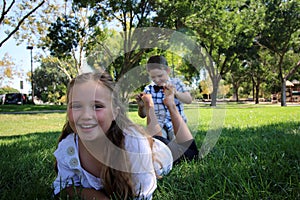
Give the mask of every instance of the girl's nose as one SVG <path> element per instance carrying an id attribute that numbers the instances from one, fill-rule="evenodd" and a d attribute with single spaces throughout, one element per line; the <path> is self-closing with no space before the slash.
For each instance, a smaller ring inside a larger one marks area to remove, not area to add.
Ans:
<path id="1" fill-rule="evenodd" d="M 93 117 L 94 113 L 94 111 L 90 108 L 86 107 L 88 108 L 84 108 L 83 110 L 81 118 L 82 117 L 84 119 L 91 119 Z"/>

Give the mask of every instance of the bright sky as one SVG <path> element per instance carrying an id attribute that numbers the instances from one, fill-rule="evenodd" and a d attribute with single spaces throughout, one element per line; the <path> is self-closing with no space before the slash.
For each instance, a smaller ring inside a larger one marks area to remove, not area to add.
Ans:
<path id="1" fill-rule="evenodd" d="M 30 82 L 26 81 L 26 75 L 31 69 L 30 54 L 30 50 L 26 49 L 27 45 L 25 43 L 18 46 L 16 44 L 16 40 L 15 42 L 14 38 L 10 38 L 1 48 L 0 46 L 0 59 L 2 59 L 6 53 L 10 56 L 12 60 L 15 64 L 18 72 L 22 72 L 23 76 L 22 78 L 18 78 L 16 77 L 13 81 L 9 82 L 3 82 L 3 84 L 1 87 L 7 85 L 16 89 L 23 93 L 27 93 L 28 94 L 30 90 L 31 92 L 31 87 Z M 20 88 L 20 81 L 22 80 L 24 84 L 24 87 L 22 91 Z M 34 59 L 33 61 L 33 69 L 39 65 L 39 64 L 34 62 Z M 33 58 L 35 54 L 33 48 Z"/>
<path id="2" fill-rule="evenodd" d="M 2 59 L 6 53 L 10 56 L 13 62 L 14 62 L 18 72 L 23 74 L 22 78 L 20 78 L 16 77 L 13 81 L 9 81 L 3 82 L 0 86 L 1 87 L 8 85 L 9 86 L 19 90 L 20 92 L 29 94 L 31 90 L 31 83 L 27 81 L 26 80 L 27 76 L 26 74 L 31 71 L 31 67 L 30 50 L 26 49 L 27 45 L 26 42 L 18 46 L 15 44 L 17 44 L 16 40 L 12 37 L 10 39 L 3 44 L 0 48 L 0 59 Z M 54 0 L 50 3 L 55 4 L 62 4 L 64 5 L 65 0 Z M 39 65 L 33 58 L 33 70 L 37 68 Z M 23 81 L 24 85 L 24 89 L 22 91 L 20 88 L 20 81 Z M 32 49 L 33 57 L 34 57 L 39 49 Z M 15 5 L 12 9 L 19 9 L 16 5 L 18 5 L 21 1 L 17 1 Z M 4 39 L 4 36 L 0 35 L 0 40 Z M 49 4 L 44 4 L 45 7 Z M 9 13 L 13 13 L 13 11 L 11 12 Z"/>

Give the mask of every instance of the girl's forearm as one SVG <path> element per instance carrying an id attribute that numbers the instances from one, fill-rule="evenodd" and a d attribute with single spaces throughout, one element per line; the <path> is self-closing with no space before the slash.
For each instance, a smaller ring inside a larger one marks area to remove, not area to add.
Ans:
<path id="1" fill-rule="evenodd" d="M 109 199 L 105 194 L 104 192 L 90 188 L 75 187 L 71 186 L 71 187 L 66 188 L 60 193 L 56 195 L 56 199 L 65 199 L 69 198 L 71 199 L 75 199 L 79 197 L 84 200 L 109 200 Z"/>

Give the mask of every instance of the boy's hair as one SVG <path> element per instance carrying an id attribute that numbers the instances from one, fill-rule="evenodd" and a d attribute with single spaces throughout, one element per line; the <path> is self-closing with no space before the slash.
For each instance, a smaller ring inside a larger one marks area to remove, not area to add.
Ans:
<path id="1" fill-rule="evenodd" d="M 148 59 L 146 67 L 146 70 L 149 71 L 153 69 L 157 69 L 166 70 L 169 68 L 168 63 L 164 56 L 156 55 L 157 56 L 152 56 Z"/>

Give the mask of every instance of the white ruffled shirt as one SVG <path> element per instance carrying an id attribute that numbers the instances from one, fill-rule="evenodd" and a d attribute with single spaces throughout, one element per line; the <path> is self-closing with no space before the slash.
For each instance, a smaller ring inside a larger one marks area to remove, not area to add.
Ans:
<path id="1" fill-rule="evenodd" d="M 148 140 L 139 133 L 133 129 L 124 130 L 125 142 L 125 149 L 127 153 L 129 161 L 132 165 L 131 169 L 135 192 L 135 193 L 140 195 L 136 199 L 151 199 L 154 192 L 157 187 L 157 182 L 156 175 L 161 176 L 169 173 L 172 168 L 173 162 L 173 158 L 170 149 L 163 143 L 157 139 L 153 138 L 154 141 L 152 151 L 151 150 Z M 78 136 L 73 134 L 69 135 L 58 144 L 58 147 L 54 153 L 57 161 L 58 174 L 53 183 L 54 191 L 55 196 L 63 189 L 71 185 L 80 186 L 87 188 L 93 188 L 97 190 L 103 189 L 102 179 L 96 177 L 82 168 L 80 161 L 78 149 Z M 154 158 L 152 158 L 152 153 Z"/>

